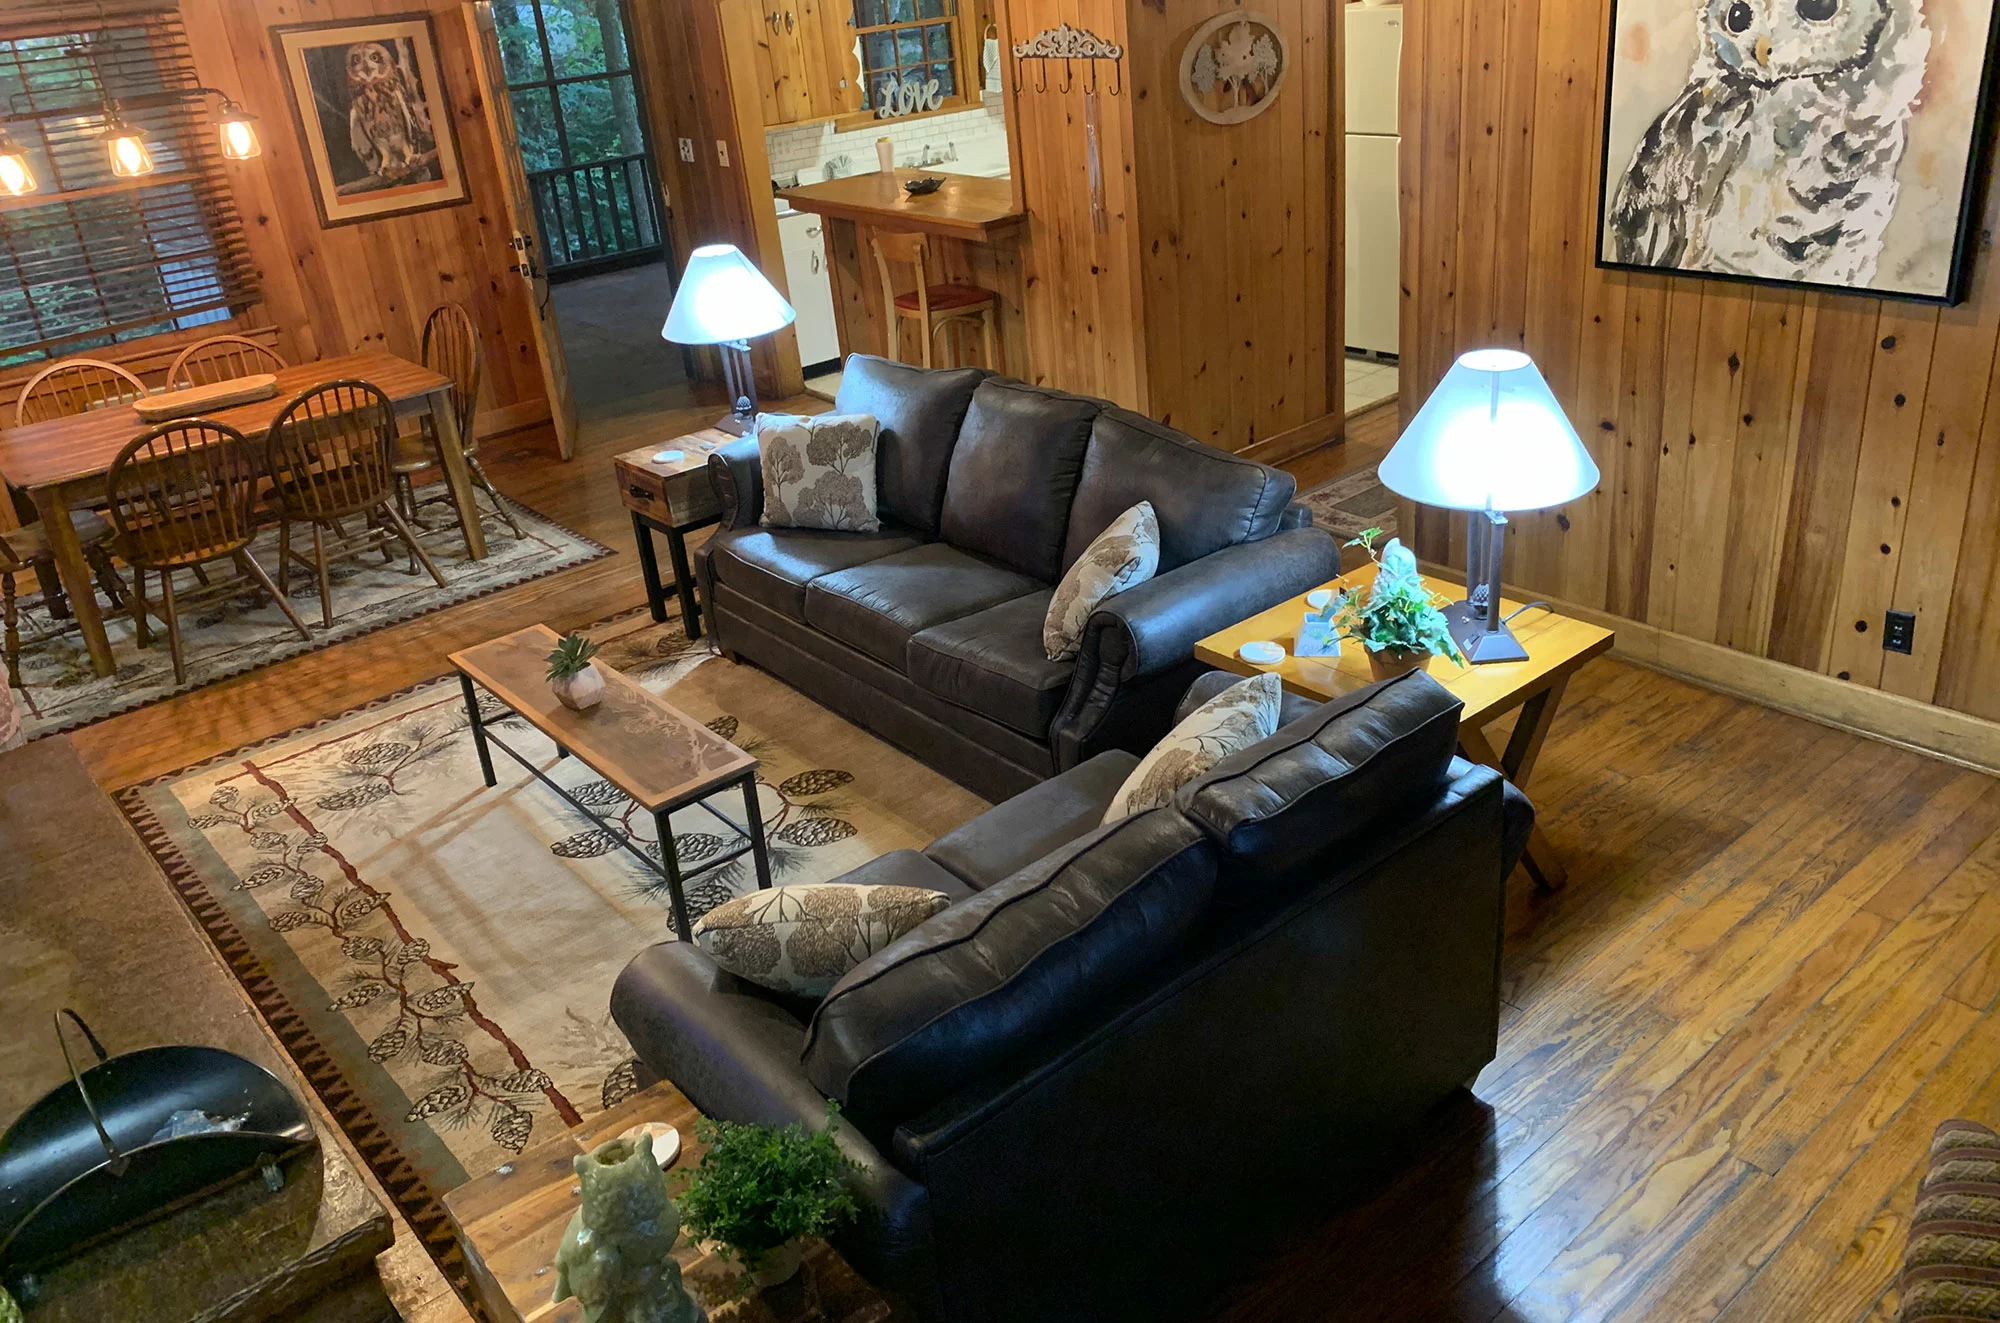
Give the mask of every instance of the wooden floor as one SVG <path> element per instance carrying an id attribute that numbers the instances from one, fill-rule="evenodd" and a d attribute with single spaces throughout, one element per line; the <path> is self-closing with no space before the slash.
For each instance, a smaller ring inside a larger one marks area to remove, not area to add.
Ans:
<path id="1" fill-rule="evenodd" d="M 1886 1320 L 1917 1172 L 1931 1129 L 1944 1117 L 2000 1115 L 2000 782 L 1604 659 L 1573 682 L 1530 791 L 1571 873 L 1567 891 L 1540 898 L 1518 880 L 1511 896 L 1500 1054 L 1469 1099 L 1438 1116 L 1398 1177 L 1272 1253 L 1217 1315 L 1233 1323 L 1326 1320 Z M 709 419 L 713 405 L 661 415 L 643 432 L 598 433 L 571 466 L 553 463 L 547 438 L 530 432 L 488 447 L 485 458 L 503 490 L 625 553 L 88 728 L 71 736 L 104 786 L 127 784 L 441 673 L 446 651 L 540 619 L 560 629 L 640 604 L 642 593 L 606 456 Z M 1355 420 L 1351 441 L 1293 464 L 1306 484 L 1381 457 L 1395 427 L 1394 407 Z"/>

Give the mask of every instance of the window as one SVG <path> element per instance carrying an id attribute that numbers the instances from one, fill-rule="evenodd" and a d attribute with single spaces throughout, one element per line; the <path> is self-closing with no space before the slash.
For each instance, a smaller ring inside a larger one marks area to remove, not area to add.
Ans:
<path id="1" fill-rule="evenodd" d="M 521 152 L 552 274 L 659 252 L 662 242 L 653 159 L 647 149 L 619 0 L 503 0 L 493 8 Z"/>
<path id="2" fill-rule="evenodd" d="M 871 110 L 885 103 L 891 94 L 905 88 L 920 90 L 935 79 L 940 100 L 957 96 L 959 81 L 955 36 L 956 10 L 954 0 L 854 0 L 856 32 L 859 40 L 863 106 Z"/>
<path id="3" fill-rule="evenodd" d="M 57 357 L 226 318 L 257 301 L 255 273 L 203 101 L 173 95 L 200 86 L 178 12 L 165 9 L 123 13 L 104 27 L 19 30 L 0 36 L 0 111 L 38 115 L 9 125 L 13 137 L 29 152 L 40 190 L 0 205 L 0 366 Z M 121 99 L 125 120 L 143 131 L 157 167 L 150 175 L 114 178 L 99 131 L 105 123 L 104 102 Z"/>

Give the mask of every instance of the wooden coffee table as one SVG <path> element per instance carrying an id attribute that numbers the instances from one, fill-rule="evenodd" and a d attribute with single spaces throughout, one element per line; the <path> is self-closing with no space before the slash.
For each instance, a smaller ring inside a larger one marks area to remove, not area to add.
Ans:
<path id="1" fill-rule="evenodd" d="M 1510 626 L 1530 656 L 1524 661 L 1468 666 L 1437 656 L 1428 663 L 1428 674 L 1464 702 L 1458 743 L 1467 759 L 1497 768 L 1524 791 L 1569 680 L 1584 664 L 1612 648 L 1616 635 L 1596 625 L 1539 609 L 1521 615 Z M 1361 645 L 1344 639 L 1340 657 L 1295 657 L 1291 649 L 1307 607 L 1303 594 L 1199 641 L 1194 656 L 1210 665 L 1244 675 L 1277 672 L 1287 690 L 1322 702 L 1372 683 L 1374 678 Z M 1535 882 L 1547 891 L 1562 887 L 1567 873 L 1540 826 L 1536 826 L 1522 862 Z M 1236 651 L 1244 642 L 1270 640 L 1286 648 L 1286 658 L 1274 666 L 1258 666 L 1243 660 Z M 1497 751 L 1483 731 L 1495 719 L 1517 709 L 1521 710 L 1504 753 Z M 1362 588 L 1373 582 L 1375 567 L 1370 564 L 1326 584 L 1333 589 Z M 1502 599 L 1503 616 L 1517 610 L 1522 603 Z"/>
<path id="2" fill-rule="evenodd" d="M 771 887 L 769 861 L 758 799 L 755 759 L 621 673 L 601 666 L 606 686 L 602 702 L 585 712 L 574 712 L 560 704 L 546 682 L 547 657 L 561 636 L 539 624 L 449 656 L 459 674 L 485 785 L 496 785 L 490 750 L 498 747 L 667 880 L 676 928 L 682 941 L 692 939 L 682 883 L 751 853 L 760 889 Z M 480 715 L 476 687 L 482 687 L 554 742 L 560 757 L 576 756 L 653 816 L 661 857 L 656 862 L 622 830 L 585 805 L 528 758 L 493 734 Z M 691 871 L 681 870 L 669 819 L 673 812 L 697 803 L 744 842 Z M 742 791 L 747 821 L 741 825 L 705 801 L 732 786 Z"/>
<path id="3" fill-rule="evenodd" d="M 681 1154 L 669 1172 L 669 1188 L 679 1191 L 679 1174 L 698 1164 L 704 1147 L 695 1139 L 696 1109 L 676 1088 L 664 1083 L 652 1086 L 566 1134 L 529 1149 L 500 1168 L 447 1194 L 443 1202 L 465 1254 L 475 1293 L 493 1323 L 582 1323 L 584 1313 L 577 1301 L 552 1302 L 555 1252 L 579 1200 L 572 1159 L 640 1123 L 665 1121 L 681 1133 Z M 861 1278 L 824 1242 L 808 1242 L 805 1267 L 792 1281 L 756 1294 L 737 1295 L 738 1269 L 723 1257 L 704 1253 L 684 1236 L 673 1252 L 683 1268 L 683 1280 L 716 1323 L 901 1323 L 907 1316 Z"/>

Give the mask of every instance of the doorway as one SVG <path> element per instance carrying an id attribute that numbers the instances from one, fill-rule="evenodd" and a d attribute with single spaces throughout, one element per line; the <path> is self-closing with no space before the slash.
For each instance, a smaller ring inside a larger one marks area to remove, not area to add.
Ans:
<path id="1" fill-rule="evenodd" d="M 684 352 L 658 335 L 672 296 L 674 266 L 667 207 L 649 140 L 643 86 L 631 55 L 629 19 L 623 0 L 496 0 L 492 11 L 522 171 L 540 245 L 549 301 L 582 428 L 588 433 L 645 415 L 684 397 L 688 372 Z"/>

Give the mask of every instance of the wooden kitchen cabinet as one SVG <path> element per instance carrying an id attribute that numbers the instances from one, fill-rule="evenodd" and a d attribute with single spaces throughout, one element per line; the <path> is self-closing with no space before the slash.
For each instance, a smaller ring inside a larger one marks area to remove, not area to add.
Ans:
<path id="1" fill-rule="evenodd" d="M 756 54 L 765 127 L 798 124 L 836 117 L 861 108 L 858 69 L 851 51 L 852 42 L 847 0 L 764 0 Z"/>

